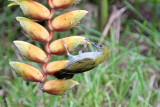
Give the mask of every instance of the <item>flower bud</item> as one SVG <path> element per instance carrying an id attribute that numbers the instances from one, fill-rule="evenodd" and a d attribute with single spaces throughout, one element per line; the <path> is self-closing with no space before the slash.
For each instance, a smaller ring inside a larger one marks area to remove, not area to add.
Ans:
<path id="1" fill-rule="evenodd" d="M 42 82 L 43 74 L 37 69 L 32 66 L 30 66 L 30 65 L 19 62 L 10 62 L 10 64 L 16 72 L 18 76 L 20 76 L 23 80 L 35 82 Z"/>
<path id="2" fill-rule="evenodd" d="M 61 60 L 59 61 L 55 61 L 51 62 L 46 65 L 47 74 L 52 75 L 53 77 L 54 73 L 55 73 L 65 68 L 65 67 L 68 62 L 68 60 Z"/>
<path id="3" fill-rule="evenodd" d="M 49 33 L 44 27 L 37 23 L 27 18 L 23 17 L 16 17 L 17 21 L 19 21 L 23 29 L 25 34 L 26 34 L 26 36 L 34 40 L 39 41 L 48 41 L 49 35 Z"/>
<path id="4" fill-rule="evenodd" d="M 47 8 L 41 4 L 32 0 L 10 0 L 13 1 L 12 3 L 8 5 L 8 7 L 11 6 L 16 5 L 20 5 L 20 7 L 22 10 L 24 14 L 25 15 L 37 20 L 45 20 L 49 19 L 50 13 L 51 12 L 47 9 L 49 8 Z"/>
<path id="5" fill-rule="evenodd" d="M 75 81 L 71 80 L 67 79 L 69 80 L 61 79 L 54 79 L 56 80 L 51 80 L 44 83 L 42 87 L 41 87 L 43 91 L 53 95 L 63 95 L 70 89 L 76 85 L 79 85 L 79 83 Z"/>
<path id="6" fill-rule="evenodd" d="M 43 50 L 36 46 L 26 42 L 22 41 L 14 41 L 14 43 L 20 52 L 22 56 L 26 59 L 34 62 L 41 63 L 45 62 L 46 58 L 47 60 L 47 55 L 46 54 Z"/>
<path id="7" fill-rule="evenodd" d="M 54 9 L 59 10 L 63 10 L 69 7 L 73 4 L 75 4 L 79 2 L 79 0 L 52 0 L 52 2 Z"/>
<path id="8" fill-rule="evenodd" d="M 83 10 L 75 10 L 77 11 L 72 11 L 61 15 L 59 16 L 58 16 L 52 20 L 51 24 L 53 28 L 53 30 L 59 32 L 66 31 L 77 25 L 78 23 L 82 18 L 83 17 L 87 14 L 87 11 Z"/>
<path id="9" fill-rule="evenodd" d="M 79 36 L 71 36 L 69 37 L 63 38 L 63 40 L 64 40 L 66 45 L 69 52 L 73 52 L 76 48 L 78 45 L 83 45 L 87 42 L 87 44 L 91 44 L 90 43 L 85 40 L 85 37 Z M 52 54 L 59 55 L 65 55 L 66 53 L 66 51 L 62 43 L 62 39 L 58 39 L 58 40 L 53 41 L 49 46 L 50 51 Z"/>

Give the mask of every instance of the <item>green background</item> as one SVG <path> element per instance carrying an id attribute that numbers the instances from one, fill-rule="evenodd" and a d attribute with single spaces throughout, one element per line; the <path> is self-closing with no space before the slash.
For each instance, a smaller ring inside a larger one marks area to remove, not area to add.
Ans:
<path id="1" fill-rule="evenodd" d="M 39 87 L 39 83 L 33 83 L 24 81 L 16 76 L 16 75 L 9 65 L 9 61 L 18 61 L 27 63 L 40 69 L 40 65 L 25 60 L 20 56 L 18 51 L 13 44 L 13 40 L 23 40 L 34 44 L 43 49 L 44 49 L 44 43 L 40 43 L 26 38 L 21 32 L 22 30 L 19 24 L 15 19 L 16 16 L 24 16 L 18 6 L 7 8 L 8 0 L 0 0 L 0 71 L 0 107 L 17 107 L 15 106 L 23 107 L 27 106 L 28 107 L 36 106 L 43 107 L 52 107 L 56 106 L 65 107 L 126 107 L 156 107 L 160 106 L 160 31 L 160 7 L 159 0 L 94 0 L 83 0 L 79 6 L 74 6 L 67 10 L 63 11 L 56 11 L 54 17 L 58 15 L 72 10 L 81 9 L 88 10 L 89 12 L 87 16 L 83 18 L 80 24 L 71 30 L 60 33 L 55 33 L 54 40 L 68 36 L 79 35 L 84 35 L 88 39 L 97 43 L 98 43 L 104 29 L 113 10 L 113 5 L 119 9 L 126 6 L 127 10 L 114 22 L 110 28 L 108 35 L 104 38 L 104 44 L 108 46 L 110 50 L 110 54 L 108 60 L 92 70 L 89 71 L 82 74 L 75 75 L 73 79 L 81 83 L 79 86 L 74 88 L 65 95 L 59 96 L 50 95 L 41 91 Z M 50 61 L 66 59 L 68 58 L 65 56 L 53 56 Z M 47 6 L 47 1 L 44 0 L 38 1 Z M 89 50 L 94 51 L 94 47 L 90 47 Z M 49 80 L 54 78 L 49 76 L 47 79 Z M 46 25 L 45 21 L 42 25 Z M 118 38 L 115 34 L 119 34 Z M 120 32 L 118 29 L 120 26 Z"/>

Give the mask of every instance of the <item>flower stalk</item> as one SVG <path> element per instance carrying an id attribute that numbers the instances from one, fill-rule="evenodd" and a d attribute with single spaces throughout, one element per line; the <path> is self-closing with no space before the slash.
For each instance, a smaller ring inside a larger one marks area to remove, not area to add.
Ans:
<path id="1" fill-rule="evenodd" d="M 54 32 L 51 24 L 51 20 L 54 14 L 54 9 L 52 3 L 52 1 L 50 0 L 48 0 L 48 4 L 51 10 L 49 18 L 47 24 L 48 29 L 49 27 L 49 38 L 45 45 L 45 49 L 47 53 L 47 58 L 43 64 L 42 65 L 42 70 L 44 74 L 42 80 L 43 83 L 45 81 L 47 77 L 47 73 L 46 66 L 47 62 L 50 60 L 51 56 L 50 49 L 49 48 L 49 44 L 52 39 L 54 35 Z"/>

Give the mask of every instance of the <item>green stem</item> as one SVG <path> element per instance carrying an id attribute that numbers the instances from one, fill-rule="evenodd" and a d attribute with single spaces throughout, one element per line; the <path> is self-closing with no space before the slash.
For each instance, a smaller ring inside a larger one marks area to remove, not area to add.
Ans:
<path id="1" fill-rule="evenodd" d="M 99 23 L 99 27 L 100 29 L 98 30 L 103 31 L 104 28 L 107 22 L 108 14 L 108 0 L 101 0 L 99 3 L 99 16 L 100 16 L 99 20 L 100 18 Z"/>

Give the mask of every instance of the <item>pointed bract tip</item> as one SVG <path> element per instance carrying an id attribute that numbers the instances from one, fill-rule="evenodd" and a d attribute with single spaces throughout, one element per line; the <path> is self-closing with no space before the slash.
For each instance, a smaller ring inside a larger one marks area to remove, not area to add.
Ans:
<path id="1" fill-rule="evenodd" d="M 22 19 L 24 19 L 24 17 L 18 17 L 20 16 L 16 17 L 16 20 L 19 21 Z"/>
<path id="2" fill-rule="evenodd" d="M 22 45 L 27 44 L 27 42 L 16 40 L 14 41 L 13 42 L 18 49 L 19 47 L 20 46 L 24 46 Z"/>
<path id="3" fill-rule="evenodd" d="M 28 43 L 27 42 L 16 40 L 12 42 L 15 44 L 15 45 L 24 43 Z"/>
<path id="4" fill-rule="evenodd" d="M 13 42 L 15 45 L 19 43 L 21 43 L 21 41 L 17 40 L 13 41 Z"/>
<path id="5" fill-rule="evenodd" d="M 9 63 L 12 68 L 14 68 L 14 66 L 16 63 L 20 63 L 16 61 L 10 61 Z"/>
<path id="6" fill-rule="evenodd" d="M 72 81 L 73 84 L 76 85 L 80 85 L 80 83 L 76 81 Z"/>
<path id="7" fill-rule="evenodd" d="M 86 14 L 89 12 L 85 10 L 84 10 L 80 10 Z"/>
<path id="8" fill-rule="evenodd" d="M 81 15 L 84 16 L 89 12 L 85 10 L 75 10 L 75 12 L 80 12 Z"/>
<path id="9" fill-rule="evenodd" d="M 8 63 L 11 64 L 9 65 L 13 67 L 13 63 L 15 62 L 12 61 Z"/>
<path id="10" fill-rule="evenodd" d="M 11 61 L 9 63 L 12 67 L 15 63 L 19 63 L 16 61 Z"/>

